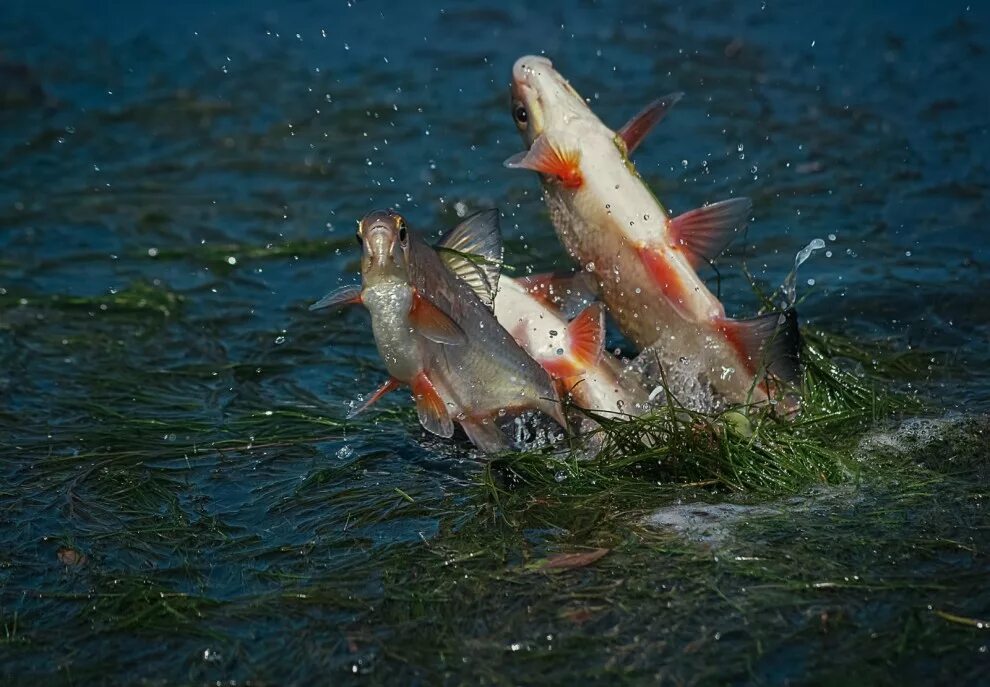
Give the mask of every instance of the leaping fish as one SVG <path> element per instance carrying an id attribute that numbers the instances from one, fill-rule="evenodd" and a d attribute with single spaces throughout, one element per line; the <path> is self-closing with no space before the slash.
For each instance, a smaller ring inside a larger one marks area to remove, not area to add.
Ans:
<path id="1" fill-rule="evenodd" d="M 340 287 L 312 305 L 311 310 L 334 308 L 347 304 L 363 304 L 370 314 L 376 346 L 391 377 L 351 415 L 357 414 L 403 383 L 411 387 L 420 423 L 427 431 L 442 437 L 451 437 L 457 421 L 475 445 L 486 453 L 502 450 L 511 445 L 496 423 L 498 416 L 530 409 L 541 411 L 566 427 L 562 406 L 552 379 L 497 322 L 491 310 L 501 262 L 501 243 L 497 210 L 483 211 L 467 218 L 454 228 L 433 248 L 412 231 L 403 216 L 390 209 L 369 212 L 359 223 L 356 239 L 363 251 L 361 263 L 362 285 Z"/>
<path id="2" fill-rule="evenodd" d="M 581 408 L 612 417 L 637 416 L 647 409 L 647 394 L 642 388 L 622 378 L 622 363 L 604 348 L 604 313 L 601 303 L 591 303 L 569 321 L 561 308 L 566 306 L 562 299 L 555 296 L 550 280 L 542 277 L 513 279 L 502 275 L 495 300 L 495 314 L 498 320 L 520 345 L 559 382 L 563 394 L 567 394 Z M 579 302 L 582 298 L 576 291 L 568 295 Z M 561 297 L 567 287 L 558 288 Z"/>
<path id="3" fill-rule="evenodd" d="M 697 368 L 710 385 L 730 403 L 761 402 L 776 394 L 775 381 L 791 382 L 799 376 L 797 320 L 793 310 L 770 313 L 747 321 L 727 318 L 723 305 L 699 277 L 696 268 L 722 251 L 737 228 L 746 222 L 752 206 L 747 198 L 734 198 L 671 217 L 636 172 L 629 155 L 680 94 L 656 100 L 616 133 L 607 127 L 545 57 L 529 56 L 518 59 L 512 70 L 512 117 L 529 149 L 507 159 L 504 166 L 540 172 L 545 197 L 556 232 L 569 254 L 597 278 L 603 299 L 623 334 L 641 349 L 651 347 L 659 353 L 665 366 L 687 370 Z"/>

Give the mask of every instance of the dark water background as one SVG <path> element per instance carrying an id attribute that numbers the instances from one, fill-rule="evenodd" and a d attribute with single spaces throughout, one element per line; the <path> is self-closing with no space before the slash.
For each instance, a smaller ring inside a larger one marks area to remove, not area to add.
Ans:
<path id="1" fill-rule="evenodd" d="M 861 669 L 870 680 L 978 679 L 988 665 L 986 631 L 947 624 L 930 613 L 932 602 L 968 617 L 990 617 L 985 584 L 990 534 L 981 491 L 911 493 L 927 505 L 886 520 L 881 497 L 860 492 L 826 514 L 792 515 L 747 541 L 779 560 L 801 560 L 793 579 L 830 559 L 840 579 L 894 565 L 895 586 L 777 604 L 768 591 L 750 608 L 725 601 L 747 583 L 710 553 L 698 554 L 691 573 L 666 562 L 694 544 L 629 545 L 622 559 L 571 582 L 540 582 L 541 606 L 512 584 L 413 600 L 404 560 L 455 529 L 479 469 L 464 447 L 425 439 L 403 394 L 395 394 L 359 426 L 340 426 L 347 404 L 384 380 L 364 313 L 316 317 L 305 306 L 357 272 L 352 223 L 372 207 L 393 206 L 433 233 L 473 209 L 501 206 L 509 262 L 523 271 L 567 266 L 544 213 L 535 176 L 503 169 L 500 162 L 522 146 L 507 112 L 509 69 L 522 53 L 544 52 L 613 127 L 656 96 L 679 90 L 687 95 L 636 154 L 638 169 L 675 213 L 735 194 L 753 197 L 755 221 L 723 271 L 722 294 L 732 314 L 750 315 L 757 305 L 738 267 L 741 258 L 768 285 L 781 283 L 798 250 L 817 237 L 829 244 L 799 272 L 804 322 L 847 335 L 932 352 L 931 370 L 908 384 L 933 402 L 932 414 L 977 414 L 990 408 L 990 205 L 990 12 L 984 2 L 775 3 L 771 2 L 372 3 L 364 2 L 67 3 L 6 0 L 0 8 L 0 673 L 13 682 L 305 684 L 357 675 L 374 682 L 456 681 L 467 676 L 512 684 L 595 677 L 780 684 Z M 612 605 L 581 622 L 555 612 L 619 580 L 663 594 Z M 510 565 L 567 537 L 550 523 L 523 530 L 500 564 Z M 900 632 L 932 650 L 867 656 L 871 636 Z M 856 540 L 845 556 L 801 549 L 802 535 L 818 541 L 845 533 Z M 808 630 L 834 606 L 846 620 L 836 645 Z M 960 542 L 949 551 L 913 553 L 912 537 Z M 84 566 L 60 564 L 59 547 L 85 552 Z M 440 622 L 444 606 L 463 614 Z"/>

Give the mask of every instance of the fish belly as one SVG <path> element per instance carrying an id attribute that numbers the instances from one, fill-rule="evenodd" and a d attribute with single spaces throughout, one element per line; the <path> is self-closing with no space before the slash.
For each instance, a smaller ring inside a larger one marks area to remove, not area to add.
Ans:
<path id="1" fill-rule="evenodd" d="M 361 299 L 371 315 L 372 329 L 377 349 L 390 375 L 401 382 L 409 384 L 424 367 L 423 337 L 414 334 L 408 315 L 412 306 L 413 292 L 407 284 L 396 282 L 388 282 L 365 287 Z"/>

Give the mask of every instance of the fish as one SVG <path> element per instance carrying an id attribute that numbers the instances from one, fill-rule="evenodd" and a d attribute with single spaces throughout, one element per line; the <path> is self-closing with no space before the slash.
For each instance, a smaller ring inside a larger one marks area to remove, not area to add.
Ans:
<path id="1" fill-rule="evenodd" d="M 561 279 L 543 275 L 514 279 L 503 275 L 500 279 L 494 305 L 495 315 L 499 322 L 526 351 L 558 382 L 562 396 L 569 396 L 575 405 L 583 409 L 617 418 L 636 416 L 647 410 L 647 395 L 645 390 L 622 379 L 623 365 L 619 359 L 604 349 L 605 327 L 603 303 L 591 302 L 569 321 L 565 315 L 570 303 L 583 303 L 593 298 L 583 287 L 573 285 L 571 277 L 564 286 Z"/>
<path id="2" fill-rule="evenodd" d="M 628 155 L 682 95 L 677 93 L 655 100 L 616 132 L 604 124 L 546 57 L 524 55 L 512 68 L 511 113 L 527 149 L 505 160 L 505 167 L 539 172 L 545 199 L 556 233 L 570 256 L 596 278 L 604 302 L 622 333 L 640 350 L 651 349 L 674 376 L 698 374 L 729 404 L 760 403 L 784 395 L 777 393 L 800 377 L 798 317 L 793 309 L 768 313 L 752 319 L 730 319 L 718 298 L 709 290 L 697 270 L 718 255 L 748 219 L 752 206 L 747 198 L 732 198 L 672 217 L 640 177 Z"/>
<path id="3" fill-rule="evenodd" d="M 496 319 L 492 311 L 501 266 L 502 250 L 498 210 L 476 212 L 449 231 L 434 248 L 418 235 L 402 215 L 390 209 L 372 211 L 359 220 L 356 238 L 361 248 L 361 284 L 339 287 L 309 307 L 315 311 L 361 303 L 369 312 L 376 347 L 391 377 L 349 416 L 365 410 L 389 392 L 405 384 L 411 388 L 420 424 L 430 433 L 449 439 L 457 422 L 475 446 L 488 453 L 509 449 L 512 444 L 497 424 L 500 416 L 536 409 L 568 428 L 555 384 L 547 372 L 522 349 Z"/>

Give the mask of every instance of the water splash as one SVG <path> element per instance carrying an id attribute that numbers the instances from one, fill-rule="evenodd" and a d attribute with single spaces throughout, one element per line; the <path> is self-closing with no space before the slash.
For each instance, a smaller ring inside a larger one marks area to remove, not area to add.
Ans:
<path id="1" fill-rule="evenodd" d="M 792 307 L 796 301 L 796 286 L 797 274 L 799 267 L 811 257 L 815 251 L 825 248 L 825 241 L 819 238 L 814 238 L 806 247 L 802 249 L 796 254 L 793 268 L 786 278 L 782 287 L 784 298 L 784 308 Z"/>

